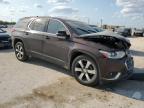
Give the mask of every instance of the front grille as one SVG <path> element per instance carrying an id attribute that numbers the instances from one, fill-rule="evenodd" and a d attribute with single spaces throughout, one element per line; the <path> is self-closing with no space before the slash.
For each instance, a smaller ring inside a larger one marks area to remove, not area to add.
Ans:
<path id="1" fill-rule="evenodd" d="M 8 41 L 8 38 L 10 37 L 0 37 L 0 42 L 4 41 Z"/>

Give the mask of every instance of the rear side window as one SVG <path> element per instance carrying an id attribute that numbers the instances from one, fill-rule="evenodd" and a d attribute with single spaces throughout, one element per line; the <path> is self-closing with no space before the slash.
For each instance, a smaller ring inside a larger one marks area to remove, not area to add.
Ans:
<path id="1" fill-rule="evenodd" d="M 19 20 L 15 26 L 15 28 L 27 28 L 28 24 L 31 20 L 28 18 L 27 19 L 23 19 Z"/>
<path id="2" fill-rule="evenodd" d="M 59 32 L 57 31 L 66 31 L 66 29 L 62 23 L 56 20 L 50 20 L 49 24 L 48 25 L 48 31 L 46 32 L 51 33 L 55 34 Z"/>
<path id="3" fill-rule="evenodd" d="M 34 20 L 30 26 L 31 29 L 34 30 L 44 32 L 45 31 L 46 23 L 47 25 L 47 20 L 45 19 L 36 19 L 35 22 Z"/>

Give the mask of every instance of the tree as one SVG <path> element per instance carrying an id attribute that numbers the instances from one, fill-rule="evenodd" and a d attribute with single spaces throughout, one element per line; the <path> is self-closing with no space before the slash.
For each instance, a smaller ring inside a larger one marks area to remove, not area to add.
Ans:
<path id="1" fill-rule="evenodd" d="M 0 25 L 15 25 L 16 23 L 17 22 L 12 22 L 4 21 L 0 20 Z"/>

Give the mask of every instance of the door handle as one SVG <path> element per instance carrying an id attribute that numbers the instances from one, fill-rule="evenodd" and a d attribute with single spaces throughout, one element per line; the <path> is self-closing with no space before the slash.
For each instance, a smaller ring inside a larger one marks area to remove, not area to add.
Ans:
<path id="1" fill-rule="evenodd" d="M 46 39 L 50 39 L 50 37 L 48 36 L 46 36 Z"/>
<path id="2" fill-rule="evenodd" d="M 25 32 L 25 35 L 29 35 L 29 33 L 27 32 Z"/>

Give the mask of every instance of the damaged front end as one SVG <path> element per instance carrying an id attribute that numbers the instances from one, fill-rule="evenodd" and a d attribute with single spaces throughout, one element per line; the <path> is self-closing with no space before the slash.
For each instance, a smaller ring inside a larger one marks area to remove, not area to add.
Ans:
<path id="1" fill-rule="evenodd" d="M 125 50 L 124 51 L 129 49 L 131 45 L 131 44 L 129 40 L 119 35 L 112 32 L 104 31 L 106 32 L 92 33 L 94 34 L 81 35 L 80 37 L 88 41 L 90 41 L 94 42 L 99 43 L 113 49 L 121 50 Z"/>
<path id="2" fill-rule="evenodd" d="M 103 72 L 102 76 L 102 80 L 105 81 L 116 81 L 120 79 L 126 79 L 132 75 L 133 73 L 134 68 L 134 64 L 133 57 L 132 57 L 130 52 L 129 49 L 131 45 L 130 41 L 129 40 L 125 38 L 120 36 L 120 35 L 113 33 L 105 33 L 101 32 L 103 33 L 97 33 L 93 34 L 83 35 L 80 37 L 87 41 L 90 41 L 95 43 L 99 43 L 103 46 L 107 46 L 105 47 L 100 47 L 99 52 L 100 56 L 99 57 L 100 67 L 102 72 Z M 111 68 L 109 68 L 113 66 L 115 67 Z"/>
<path id="3" fill-rule="evenodd" d="M 121 50 L 125 50 L 129 49 L 131 45 L 130 42 L 123 40 L 112 37 L 108 36 L 110 37 L 106 36 L 98 36 L 94 37 L 84 37 L 84 39 L 86 39 L 88 41 L 96 42 L 97 43 L 101 43 L 101 44 L 113 49 Z"/>

